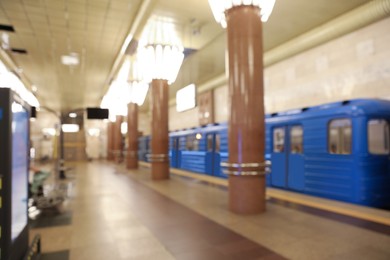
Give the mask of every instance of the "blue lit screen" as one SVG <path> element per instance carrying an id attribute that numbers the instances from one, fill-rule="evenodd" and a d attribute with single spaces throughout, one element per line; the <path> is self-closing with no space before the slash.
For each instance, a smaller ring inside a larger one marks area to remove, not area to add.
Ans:
<path id="1" fill-rule="evenodd" d="M 27 224 L 28 219 L 27 212 L 28 188 L 28 161 L 29 139 L 29 112 L 22 106 L 14 102 L 12 105 L 12 112 L 13 116 L 12 125 L 12 201 L 11 208 L 12 214 L 11 237 L 13 242 L 23 230 Z"/>

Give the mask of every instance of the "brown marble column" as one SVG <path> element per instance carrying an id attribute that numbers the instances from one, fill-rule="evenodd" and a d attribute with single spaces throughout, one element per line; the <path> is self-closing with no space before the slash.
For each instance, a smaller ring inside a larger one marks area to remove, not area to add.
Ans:
<path id="1" fill-rule="evenodd" d="M 128 124 L 128 142 L 127 157 L 126 164 L 128 169 L 137 169 L 138 167 L 138 105 L 134 103 L 129 103 L 128 106 L 128 116 L 127 120 Z"/>
<path id="2" fill-rule="evenodd" d="M 114 159 L 113 152 L 113 132 L 114 124 L 113 122 L 109 122 L 107 126 L 107 160 L 112 161 Z"/>
<path id="3" fill-rule="evenodd" d="M 116 120 L 114 124 L 113 131 L 114 138 L 113 139 L 114 145 L 113 143 L 114 160 L 116 163 L 120 163 L 122 160 L 122 140 L 121 125 L 123 121 L 123 117 L 121 116 L 116 116 Z"/>
<path id="4" fill-rule="evenodd" d="M 230 170 L 238 175 L 229 175 L 229 206 L 231 211 L 241 214 L 255 214 L 265 211 L 265 175 L 251 175 L 258 173 L 262 170 L 260 166 L 264 161 L 264 130 L 263 71 L 262 24 L 258 8 L 251 6 L 238 6 L 230 9 L 226 12 L 228 45 L 229 81 L 230 114 L 229 123 L 229 156 Z"/>
<path id="5" fill-rule="evenodd" d="M 151 142 L 151 153 L 150 158 L 152 165 L 152 180 L 160 180 L 169 179 L 169 159 L 168 152 L 169 148 L 168 144 L 169 140 L 168 133 L 168 84 L 167 80 L 158 80 L 154 79 L 151 84 L 152 92 L 151 90 L 152 98 L 152 121 L 151 125 L 152 129 Z"/>

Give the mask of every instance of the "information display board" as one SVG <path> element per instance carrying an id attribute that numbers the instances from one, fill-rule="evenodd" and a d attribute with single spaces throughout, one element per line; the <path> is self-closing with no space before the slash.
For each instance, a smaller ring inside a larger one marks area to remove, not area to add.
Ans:
<path id="1" fill-rule="evenodd" d="M 18 260 L 22 259 L 28 248 L 28 194 L 29 146 L 29 126 L 30 110 L 29 106 L 14 93 L 11 89 L 0 88 L 0 195 L 1 199 L 0 216 L 0 259 L 9 260 Z"/>
<path id="2" fill-rule="evenodd" d="M 12 200 L 11 209 L 12 213 L 11 226 L 11 238 L 13 242 L 16 239 L 27 225 L 28 219 L 26 212 L 28 200 L 28 179 L 26 172 L 28 173 L 28 167 L 29 159 L 28 161 L 29 141 L 29 113 L 27 109 L 21 105 L 13 101 L 12 106 Z"/>

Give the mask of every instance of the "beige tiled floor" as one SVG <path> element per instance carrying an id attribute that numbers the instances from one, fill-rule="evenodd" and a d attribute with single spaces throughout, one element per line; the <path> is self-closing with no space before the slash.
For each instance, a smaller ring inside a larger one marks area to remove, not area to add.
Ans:
<path id="1" fill-rule="evenodd" d="M 277 205 L 268 203 L 266 213 L 258 216 L 239 216 L 227 211 L 227 192 L 214 187 L 200 184 L 195 181 L 188 181 L 182 178 L 171 175 L 171 181 L 163 183 L 157 183 L 150 180 L 149 169 L 130 174 L 135 179 L 178 202 L 215 221 L 230 228 L 240 234 L 269 248 L 290 259 L 390 259 L 390 236 L 320 217 Z"/>
<path id="2" fill-rule="evenodd" d="M 87 260 L 146 259 L 174 259 L 169 253 L 145 226 L 132 213 L 126 205 L 126 201 L 117 194 L 121 192 L 115 186 L 111 185 L 105 174 L 100 174 L 102 169 L 93 165 L 78 165 L 76 169 L 75 193 L 70 200 L 68 210 L 72 210 L 72 224 L 68 226 L 51 227 L 47 228 L 33 229 L 29 232 L 31 237 L 38 233 L 42 236 L 42 248 L 43 252 L 54 252 L 64 250 L 70 250 L 70 260 Z M 113 171 L 112 166 L 104 167 L 103 171 Z"/>
<path id="3" fill-rule="evenodd" d="M 74 196 L 70 199 L 69 208 L 73 213 L 72 224 L 67 226 L 37 229 L 32 230 L 32 235 L 39 232 L 42 236 L 44 252 L 52 252 L 66 249 L 70 249 L 70 259 L 74 260 L 93 259 L 175 259 L 172 255 L 148 228 L 143 219 L 137 218 L 135 213 L 128 207 L 133 201 L 149 203 L 151 202 L 128 191 L 127 184 L 124 180 L 129 178 L 158 192 L 212 220 L 290 259 L 390 259 L 390 237 L 376 232 L 309 214 L 289 208 L 269 203 L 266 214 L 254 216 L 240 216 L 227 211 L 227 192 L 219 188 L 201 184 L 197 181 L 184 179 L 176 176 L 171 176 L 171 180 L 167 181 L 153 182 L 150 178 L 149 169 L 143 169 L 136 171 L 127 171 L 121 166 L 100 162 L 95 162 L 86 164 L 78 164 L 75 173 L 75 183 Z M 199 250 L 205 247 L 199 243 Z M 180 222 L 180 216 L 171 216 L 177 217 Z M 170 214 L 168 208 L 166 214 Z"/>

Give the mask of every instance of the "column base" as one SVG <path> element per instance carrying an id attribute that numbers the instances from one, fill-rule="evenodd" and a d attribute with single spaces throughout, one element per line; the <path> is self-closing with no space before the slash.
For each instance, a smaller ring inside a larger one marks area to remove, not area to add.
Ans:
<path id="1" fill-rule="evenodd" d="M 165 180 L 169 179 L 169 171 L 170 167 L 169 166 L 169 162 L 153 162 L 152 165 L 152 179 L 155 180 Z"/>
<path id="2" fill-rule="evenodd" d="M 229 175 L 229 208 L 232 212 L 243 215 L 250 215 L 257 214 L 265 212 L 266 208 L 265 191 L 265 176 L 239 176 Z"/>

